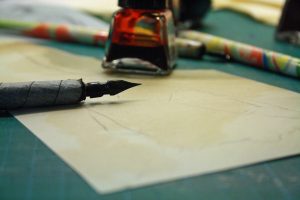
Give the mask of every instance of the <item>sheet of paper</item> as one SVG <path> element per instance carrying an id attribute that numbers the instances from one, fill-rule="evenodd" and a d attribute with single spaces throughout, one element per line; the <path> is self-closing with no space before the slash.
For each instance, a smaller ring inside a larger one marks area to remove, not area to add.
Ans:
<path id="1" fill-rule="evenodd" d="M 1 3 L 16 3 L 26 5 L 35 5 L 39 4 L 46 5 L 57 5 L 70 7 L 78 9 L 83 10 L 97 14 L 107 13 L 111 13 L 118 9 L 118 0 L 67 0 L 22 0 L 22 2 L 19 1 L 21 0 L 1 0 L 0 4 Z"/>
<path id="2" fill-rule="evenodd" d="M 281 12 L 285 2 L 285 0 L 275 0 L 277 1 L 271 0 L 213 0 L 213 8 L 216 9 L 228 9 L 246 14 L 255 19 L 259 21 L 270 25 L 277 26 L 281 15 Z"/>
<path id="3" fill-rule="evenodd" d="M 11 1 L 7 2 L 0 1 L 0 19 L 2 22 L 6 20 L 11 20 L 25 22 L 38 22 L 58 24 L 67 24 L 86 27 L 90 27 L 97 28 L 100 30 L 108 30 L 109 26 L 107 23 L 97 18 L 72 8 L 56 5 L 48 5 L 32 3 L 27 3 L 23 1 L 16 1 L 18 2 Z"/>
<path id="4" fill-rule="evenodd" d="M 129 90 L 117 96 L 92 100 L 88 100 L 83 104 L 76 106 L 70 106 L 14 112 L 14 116 L 72 167 L 92 186 L 100 193 L 108 193 L 136 187 L 204 174 L 298 154 L 300 153 L 300 94 L 211 70 L 176 70 L 170 77 L 154 77 L 127 75 L 112 75 L 104 73 L 100 66 L 100 61 L 96 59 L 74 55 L 49 48 L 19 42 L 3 42 L 0 46 L 0 82 L 7 81 L 22 81 L 76 78 L 82 78 L 86 81 L 104 81 L 110 79 L 124 79 L 135 82 L 141 82 L 142 86 Z"/>

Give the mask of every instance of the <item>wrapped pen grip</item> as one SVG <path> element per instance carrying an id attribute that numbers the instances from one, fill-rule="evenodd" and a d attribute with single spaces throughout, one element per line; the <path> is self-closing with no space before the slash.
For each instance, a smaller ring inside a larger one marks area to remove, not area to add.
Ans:
<path id="1" fill-rule="evenodd" d="M 82 80 L 63 80 L 59 81 L 44 81 L 13 83 L 0 83 L 0 110 L 8 110 L 21 108 L 32 107 L 53 106 L 58 105 L 75 104 L 85 99 L 85 86 Z"/>

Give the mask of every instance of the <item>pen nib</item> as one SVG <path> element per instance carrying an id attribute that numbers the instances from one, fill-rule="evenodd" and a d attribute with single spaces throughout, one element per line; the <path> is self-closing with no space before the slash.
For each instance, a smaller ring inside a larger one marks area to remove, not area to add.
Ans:
<path id="1" fill-rule="evenodd" d="M 97 82 L 88 83 L 85 85 L 86 91 L 86 96 L 88 96 L 91 98 L 95 98 L 100 97 L 104 95 L 115 95 L 120 93 L 126 90 L 136 86 L 140 85 L 142 84 L 128 82 L 123 80 L 118 80 L 114 81 L 109 81 L 105 83 L 101 83 Z"/>
<path id="2" fill-rule="evenodd" d="M 142 85 L 138 83 L 133 83 L 122 80 L 118 80 L 116 81 L 109 81 L 105 84 L 107 89 L 107 94 L 111 95 L 115 95 L 120 93 L 126 90 L 139 85 Z"/>

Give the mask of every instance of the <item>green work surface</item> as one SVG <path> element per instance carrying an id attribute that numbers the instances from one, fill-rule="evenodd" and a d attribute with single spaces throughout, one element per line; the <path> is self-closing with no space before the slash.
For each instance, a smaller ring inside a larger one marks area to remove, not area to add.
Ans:
<path id="1" fill-rule="evenodd" d="M 108 195 L 102 195 L 97 193 L 72 169 L 59 157 L 37 138 L 24 126 L 8 113 L 2 112 L 0 116 L 0 200 L 21 199 L 36 199 L 41 200 L 52 199 L 102 199 L 106 200 L 117 199 L 131 200 L 164 199 L 241 199 L 245 200 L 262 199 L 300 199 L 300 157 L 298 156 L 227 171 L 201 176 L 191 177 L 175 181 L 120 192 Z M 227 11 L 211 13 L 207 18 L 203 31 L 217 35 L 259 46 L 295 56 L 300 57 L 300 48 L 274 41 L 274 28 L 257 23 L 244 16 Z M 300 92 L 300 81 L 289 77 L 279 75 L 236 63 L 230 63 L 211 57 L 207 57 L 200 61 L 180 59 L 178 63 L 178 69 L 213 69 L 251 79 L 297 92 Z M 74 44 L 64 44 L 53 42 L 41 42 L 41 44 L 53 47 L 77 54 L 96 57 L 100 59 L 104 53 L 103 49 L 94 47 L 82 46 Z M 87 71 L 89 66 L 83 66 Z"/>

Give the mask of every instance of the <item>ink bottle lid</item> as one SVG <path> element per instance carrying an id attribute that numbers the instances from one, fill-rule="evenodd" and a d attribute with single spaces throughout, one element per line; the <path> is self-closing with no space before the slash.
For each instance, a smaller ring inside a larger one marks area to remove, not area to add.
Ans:
<path id="1" fill-rule="evenodd" d="M 210 10 L 212 2 L 211 0 L 170 0 L 169 2 L 169 6 L 173 13 L 175 24 L 178 30 L 186 29 L 190 29 L 197 28 L 201 27 L 203 18 L 204 18 L 208 11 Z"/>
<path id="2" fill-rule="evenodd" d="M 167 1 L 165 0 L 119 0 L 118 5 L 123 8 L 139 9 L 154 10 L 159 10 L 168 8 Z"/>
<path id="3" fill-rule="evenodd" d="M 119 0 L 119 5 L 121 9 L 114 13 L 110 29 L 109 37 L 106 44 L 106 48 L 105 57 L 102 63 L 103 68 L 113 71 L 149 74 L 169 74 L 175 66 L 176 57 L 175 40 L 175 30 L 172 12 L 168 8 L 168 4 L 167 0 Z"/>

